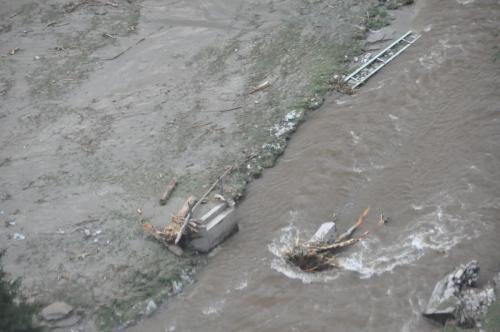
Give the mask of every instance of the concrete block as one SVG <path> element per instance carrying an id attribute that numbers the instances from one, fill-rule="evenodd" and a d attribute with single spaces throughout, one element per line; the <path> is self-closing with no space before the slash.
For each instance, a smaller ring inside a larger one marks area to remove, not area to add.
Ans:
<path id="1" fill-rule="evenodd" d="M 201 217 L 199 223 L 202 224 L 206 224 L 211 221 L 214 217 L 220 214 L 227 206 L 228 205 L 224 202 L 223 202 L 221 203 L 220 203 L 215 206 Z"/>
<path id="2" fill-rule="evenodd" d="M 227 208 L 217 213 L 209 213 L 213 210 L 220 207 L 216 206 L 204 216 L 207 216 L 206 223 L 199 223 L 199 232 L 195 234 L 189 245 L 195 250 L 202 253 L 206 253 L 214 248 L 228 237 L 238 230 L 237 222 L 235 216 L 235 208 Z"/>
<path id="3" fill-rule="evenodd" d="M 309 241 L 310 242 L 325 243 L 334 243 L 336 239 L 337 234 L 336 233 L 336 226 L 335 222 L 331 221 L 333 222 L 326 222 L 322 224 L 321 225 L 316 232 Z"/>

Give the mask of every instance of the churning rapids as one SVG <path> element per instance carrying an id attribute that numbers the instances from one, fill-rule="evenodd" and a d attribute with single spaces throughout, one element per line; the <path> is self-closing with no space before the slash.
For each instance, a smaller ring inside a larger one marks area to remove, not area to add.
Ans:
<path id="1" fill-rule="evenodd" d="M 240 231 L 212 254 L 207 265 L 197 276 L 197 282 L 187 287 L 181 295 L 169 301 L 152 317 L 133 327 L 132 331 L 429 331 L 437 327 L 420 315 L 437 280 L 454 266 L 472 259 L 480 260 L 484 281 L 500 270 L 500 113 L 500 2 L 491 0 L 420 0 L 417 4 L 409 27 L 422 34 L 420 40 L 368 82 L 356 95 L 329 101 L 300 127 L 277 166 L 265 172 L 263 178 L 250 185 L 247 197 L 238 210 Z M 341 255 L 342 269 L 312 274 L 307 274 L 287 265 L 280 256 L 280 249 L 294 238 L 297 228 L 305 238 L 336 211 L 341 230 L 351 225 L 364 208 L 369 206 L 373 209 L 366 223 L 376 223 L 379 210 L 392 219 L 389 224 Z"/>

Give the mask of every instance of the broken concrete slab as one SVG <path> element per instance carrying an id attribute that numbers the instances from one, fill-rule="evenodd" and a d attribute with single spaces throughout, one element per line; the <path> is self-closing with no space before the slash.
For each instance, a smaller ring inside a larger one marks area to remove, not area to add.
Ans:
<path id="1" fill-rule="evenodd" d="M 225 203 L 222 203 L 217 205 L 203 216 L 198 224 L 198 231 L 193 237 L 189 245 L 195 250 L 202 253 L 207 253 L 214 248 L 228 237 L 238 230 L 237 222 L 235 216 L 235 209 L 232 207 L 227 207 Z"/>

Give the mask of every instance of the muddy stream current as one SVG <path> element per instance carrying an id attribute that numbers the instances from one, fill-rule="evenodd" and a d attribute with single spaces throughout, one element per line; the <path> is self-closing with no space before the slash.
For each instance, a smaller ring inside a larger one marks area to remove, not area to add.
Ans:
<path id="1" fill-rule="evenodd" d="M 500 7 L 499 1 L 418 1 L 410 26 L 422 34 L 422 38 L 366 84 L 356 95 L 328 101 L 301 126 L 275 168 L 265 171 L 263 177 L 250 185 L 247 196 L 238 209 L 240 231 L 210 255 L 209 262 L 196 277 L 196 282 L 186 287 L 181 295 L 170 300 L 152 316 L 130 330 L 135 331 L 431 331 L 438 327 L 420 315 L 437 280 L 455 265 L 477 258 L 482 268 L 481 281 L 485 282 L 500 269 L 500 63 L 499 55 Z M 304 273 L 285 264 L 279 253 L 281 248 L 293 239 L 298 229 L 304 237 L 311 236 L 319 225 L 336 212 L 340 231 L 352 224 L 365 207 L 372 208 L 367 224 L 375 224 L 381 210 L 391 222 L 340 256 L 341 269 L 312 274 Z"/>

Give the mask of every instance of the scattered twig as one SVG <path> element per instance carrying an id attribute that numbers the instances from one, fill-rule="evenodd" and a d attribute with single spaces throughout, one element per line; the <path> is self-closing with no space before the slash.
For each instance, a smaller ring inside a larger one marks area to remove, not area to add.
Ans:
<path id="1" fill-rule="evenodd" d="M 135 43 L 135 45 L 130 46 L 116 55 L 110 58 L 105 58 L 102 60 L 108 60 L 106 61 L 114 60 L 121 56 L 131 49 L 135 46 L 144 41 L 147 38 L 143 38 L 141 39 Z"/>
<path id="2" fill-rule="evenodd" d="M 250 92 L 248 93 L 251 94 L 252 94 L 259 91 L 264 89 L 270 86 L 270 82 L 268 81 L 264 81 L 264 82 L 260 84 L 256 87 Z"/>
<path id="3" fill-rule="evenodd" d="M 116 41 L 117 37 L 107 33 L 103 33 L 102 35 L 103 37 L 107 37 L 113 39 L 115 39 Z"/>
<path id="4" fill-rule="evenodd" d="M 231 109 L 220 110 L 219 112 L 223 113 L 224 112 L 228 112 L 238 110 L 244 108 L 241 106 L 236 106 L 238 107 L 229 108 Z"/>
<path id="5" fill-rule="evenodd" d="M 230 109 L 216 110 L 209 110 L 204 112 L 206 112 L 210 113 L 215 112 L 221 113 L 233 111 L 238 110 L 243 108 L 243 106 L 235 106 L 237 107 L 228 108 Z"/>
<path id="6" fill-rule="evenodd" d="M 192 129 L 202 127 L 210 124 L 213 122 L 205 122 L 207 123 L 196 124 L 188 128 Z"/>
<path id="7" fill-rule="evenodd" d="M 21 11 L 17 12 L 9 17 L 9 19 L 11 19 L 17 16 L 22 13 L 22 9 Z"/>

